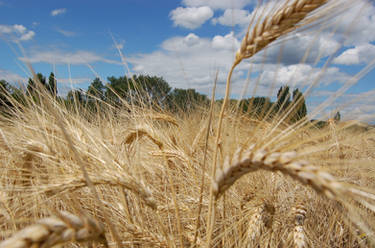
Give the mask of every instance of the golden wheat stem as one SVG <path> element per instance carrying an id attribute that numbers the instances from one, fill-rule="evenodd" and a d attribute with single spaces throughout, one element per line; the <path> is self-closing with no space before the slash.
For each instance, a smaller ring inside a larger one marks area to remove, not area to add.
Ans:
<path id="1" fill-rule="evenodd" d="M 208 140 L 213 118 L 214 105 L 216 90 L 218 73 L 217 71 L 212 92 L 209 114 L 209 118 L 207 124 L 205 140 L 205 144 L 203 162 L 201 179 L 200 186 L 200 190 L 198 208 L 196 219 L 194 234 L 193 245 L 197 245 L 196 244 L 198 236 L 198 231 L 200 227 L 200 217 L 202 209 L 203 193 L 205 182 L 206 161 L 207 161 Z M 193 145 L 195 142 L 194 140 Z"/>
<path id="2" fill-rule="evenodd" d="M 232 66 L 227 78 L 226 88 L 224 100 L 221 109 L 219 116 L 217 133 L 215 143 L 211 173 L 212 177 L 214 177 L 216 172 L 218 148 L 219 141 L 220 141 L 222 125 L 224 114 L 229 97 L 230 91 L 230 82 L 232 74 L 236 66 L 239 62 L 236 61 Z M 207 244 L 206 242 L 207 248 L 211 245 L 210 244 L 212 239 L 213 225 L 213 221 L 214 217 L 212 215 L 214 204 L 214 195 L 213 186 L 211 183 L 210 191 L 208 215 L 207 216 L 207 231 L 208 229 L 206 236 Z"/>

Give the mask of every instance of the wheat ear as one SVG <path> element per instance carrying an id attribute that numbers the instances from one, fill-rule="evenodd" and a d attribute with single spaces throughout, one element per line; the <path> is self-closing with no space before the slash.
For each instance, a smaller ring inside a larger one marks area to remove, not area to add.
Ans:
<path id="1" fill-rule="evenodd" d="M 238 149 L 230 162 L 228 156 L 222 169 L 218 169 L 213 183 L 213 187 L 216 198 L 218 198 L 232 185 L 242 176 L 248 173 L 256 171 L 261 169 L 271 171 L 279 171 L 284 174 L 288 175 L 306 185 L 309 185 L 315 189 L 318 193 L 322 193 L 329 198 L 334 199 L 337 194 L 349 192 L 348 188 L 337 181 L 333 176 L 328 173 L 318 169 L 317 167 L 311 165 L 304 161 L 298 160 L 296 152 L 285 152 L 281 153 L 277 152 L 268 152 L 263 149 L 255 149 L 254 144 L 242 154 L 242 150 Z"/>
<path id="2" fill-rule="evenodd" d="M 275 211 L 274 207 L 270 204 L 263 201 L 261 204 L 256 207 L 255 208 L 253 213 L 250 218 L 248 225 L 246 236 L 247 242 L 249 244 L 251 244 L 258 239 L 260 235 L 261 235 L 264 228 L 267 227 L 271 226 L 273 215 Z"/>
<path id="3" fill-rule="evenodd" d="M 152 130 L 151 130 L 147 128 L 136 128 L 135 130 L 129 133 L 126 137 L 124 141 L 125 144 L 129 145 L 133 143 L 137 138 L 140 138 L 144 136 L 148 137 L 151 141 L 159 147 L 159 149 L 163 149 L 163 144 L 161 141 L 154 137 L 153 133 L 152 135 Z"/>
<path id="4" fill-rule="evenodd" d="M 71 241 L 79 242 L 96 241 L 103 243 L 108 248 L 107 241 L 104 234 L 104 227 L 96 220 L 89 217 L 78 217 L 66 211 L 61 211 L 58 216 L 45 218 L 40 220 L 35 224 L 27 227 L 21 230 L 8 239 L 0 243 L 0 248 L 27 248 L 38 247 L 42 248 L 53 247 L 53 246 Z"/>
<path id="5" fill-rule="evenodd" d="M 306 216 L 307 209 L 306 208 L 303 204 L 297 204 L 295 208 L 294 209 L 294 213 L 295 217 L 294 219 L 295 225 L 293 231 L 293 235 L 294 247 L 297 248 L 305 248 L 306 246 L 306 240 L 304 228 L 304 223 Z"/>
<path id="6" fill-rule="evenodd" d="M 291 5 L 285 5 L 271 16 L 267 16 L 261 23 L 257 23 L 250 35 L 249 30 L 243 40 L 239 49 L 236 54 L 236 61 L 240 62 L 241 60 L 252 57 L 256 53 L 281 36 L 291 32 L 297 28 L 299 23 L 303 20 L 307 23 L 306 16 L 313 11 L 325 4 L 329 0 L 295 0 Z"/>

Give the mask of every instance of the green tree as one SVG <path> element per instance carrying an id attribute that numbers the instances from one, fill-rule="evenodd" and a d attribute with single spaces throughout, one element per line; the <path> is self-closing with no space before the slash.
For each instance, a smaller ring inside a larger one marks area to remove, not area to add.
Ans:
<path id="1" fill-rule="evenodd" d="M 182 111 L 189 111 L 194 109 L 198 106 L 206 106 L 210 103 L 206 95 L 196 92 L 195 89 L 180 89 L 176 88 L 169 94 L 166 101 L 167 101 L 170 110 L 175 111 L 181 110 Z"/>
<path id="2" fill-rule="evenodd" d="M 336 121 L 337 122 L 341 120 L 341 115 L 339 111 L 337 112 L 336 113 L 333 118 L 335 122 Z"/>
<path id="3" fill-rule="evenodd" d="M 52 96 L 56 97 L 58 92 L 57 91 L 57 81 L 53 72 L 51 72 L 49 77 L 48 84 L 47 88 L 49 92 L 50 92 Z"/>
<path id="4" fill-rule="evenodd" d="M 39 98 L 37 92 L 40 92 L 40 88 L 38 87 L 46 87 L 46 78 L 41 73 L 37 73 L 36 75 L 36 79 L 34 78 L 29 78 L 27 88 L 27 94 L 32 96 L 35 101 L 40 101 L 38 100 Z M 40 86 L 37 85 L 40 84 Z"/>
<path id="5" fill-rule="evenodd" d="M 7 107 L 12 105 L 10 101 L 11 92 L 11 88 L 10 84 L 6 81 L 4 80 L 0 80 L 0 106 L 3 107 Z"/>
<path id="6" fill-rule="evenodd" d="M 103 100 L 104 100 L 104 91 L 105 87 L 100 79 L 101 78 L 95 78 L 89 87 L 87 91 L 88 96 L 93 96 L 98 99 Z"/>
<path id="7" fill-rule="evenodd" d="M 277 94 L 276 111 L 277 112 L 281 113 L 288 108 L 288 107 L 290 103 L 290 99 L 289 86 L 281 86 Z"/>
<path id="8" fill-rule="evenodd" d="M 293 91 L 293 100 L 292 100 L 294 111 L 292 112 L 293 114 L 292 118 L 291 116 L 291 121 L 294 122 L 295 122 L 303 118 L 307 115 L 307 109 L 304 97 L 302 93 L 303 92 L 300 92 L 298 88 Z"/>
<path id="9" fill-rule="evenodd" d="M 108 80 L 110 82 L 106 87 L 105 96 L 107 101 L 111 103 L 119 103 L 121 102 L 120 98 L 126 101 L 136 103 L 143 103 L 153 104 L 155 103 L 163 107 L 167 99 L 168 93 L 170 92 L 171 88 L 167 82 L 161 77 L 139 75 L 132 78 L 125 77 L 109 77 Z"/>
<path id="10" fill-rule="evenodd" d="M 132 86 L 131 80 L 129 80 L 126 76 L 117 78 L 113 76 L 108 78 L 109 83 L 106 87 L 105 94 L 106 101 L 107 101 L 112 104 L 117 104 L 121 102 L 120 98 L 125 99 L 123 100 L 128 100 L 130 99 L 128 94 L 130 89 Z"/>
<path id="11" fill-rule="evenodd" d="M 252 116 L 258 118 L 263 118 L 268 111 L 271 107 L 273 103 L 272 103 L 268 97 L 251 97 L 253 98 L 245 99 L 241 100 L 240 104 L 242 111 L 248 113 Z"/>
<path id="12" fill-rule="evenodd" d="M 148 102 L 151 104 L 156 103 L 160 106 L 163 106 L 166 100 L 167 96 L 171 90 L 171 88 L 169 85 L 162 77 L 150 76 L 138 75 L 140 76 L 134 76 L 134 80 L 132 80 L 133 85 L 134 84 L 133 88 L 139 92 L 139 95 L 143 102 Z"/>

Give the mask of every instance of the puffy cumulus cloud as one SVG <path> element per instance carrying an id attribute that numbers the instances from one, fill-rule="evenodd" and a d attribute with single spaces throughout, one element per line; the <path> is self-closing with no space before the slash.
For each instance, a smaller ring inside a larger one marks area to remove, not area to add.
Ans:
<path id="1" fill-rule="evenodd" d="M 221 49 L 232 50 L 236 51 L 239 47 L 240 46 L 240 42 L 234 37 L 234 33 L 232 32 L 224 36 L 218 35 L 215 36 L 212 40 L 212 47 L 216 49 Z"/>
<path id="2" fill-rule="evenodd" d="M 205 47 L 207 47 L 209 43 L 208 39 L 201 38 L 194 34 L 195 33 L 190 33 L 186 36 L 182 37 L 174 37 L 167 40 L 163 42 L 161 46 L 164 50 L 169 51 L 175 52 L 181 54 L 186 52 L 190 52 L 198 50 L 200 50 Z"/>
<path id="3" fill-rule="evenodd" d="M 183 0 L 182 2 L 185 6 L 194 7 L 204 6 L 208 6 L 214 9 L 231 9 L 229 8 L 236 9 L 240 9 L 250 4 L 251 3 L 256 2 L 253 0 Z"/>
<path id="4" fill-rule="evenodd" d="M 375 41 L 375 34 L 374 30 L 375 20 L 375 6 L 373 1 L 363 0 L 355 1 L 352 2 L 349 9 L 340 15 L 334 20 L 337 24 L 336 36 L 341 36 L 341 38 L 345 40 L 345 45 L 358 45 Z"/>
<path id="5" fill-rule="evenodd" d="M 285 65 L 290 65 L 302 63 L 313 64 L 322 60 L 333 54 L 340 45 L 340 43 L 332 37 L 322 34 L 315 37 L 316 34 L 303 32 L 302 33 L 298 33 L 270 44 L 267 48 L 255 55 L 252 59 L 253 62 L 258 63 L 275 63 L 279 62 Z"/>
<path id="6" fill-rule="evenodd" d="M 50 14 L 52 15 L 50 16 L 56 16 L 60 15 L 65 14 L 67 10 L 65 9 L 67 8 L 59 8 L 61 9 L 56 9 L 52 10 Z"/>
<path id="7" fill-rule="evenodd" d="M 203 7 L 191 7 L 185 8 L 183 7 L 179 7 L 175 9 L 170 12 L 170 17 L 174 23 L 175 26 L 181 26 L 190 29 L 195 29 L 199 27 L 213 16 L 213 11 L 210 7 L 206 6 L 201 6 Z"/>
<path id="8" fill-rule="evenodd" d="M 152 53 L 135 55 L 128 58 L 135 73 L 144 73 L 162 76 L 170 83 L 172 87 L 181 88 L 194 88 L 203 93 L 208 94 L 212 87 L 216 72 L 219 72 L 218 84 L 223 86 L 225 82 L 227 73 L 234 58 L 234 53 L 231 46 L 238 44 L 238 40 L 234 38 L 232 33 L 222 36 L 215 36 L 213 39 L 200 37 L 195 34 L 191 33 L 186 36 L 171 38 L 163 42 L 161 49 Z M 245 75 L 242 70 L 237 70 L 234 74 L 233 80 L 234 84 L 238 83 L 241 77 Z M 223 87 L 218 86 L 218 91 L 223 93 Z"/>
<path id="9" fill-rule="evenodd" d="M 30 40 L 35 36 L 35 32 L 27 29 L 25 26 L 19 24 L 16 24 L 12 25 L 0 25 L 0 36 L 4 36 L 4 37 L 8 38 L 13 41 L 25 41 Z"/>
<path id="10" fill-rule="evenodd" d="M 220 17 L 212 19 L 212 23 L 215 25 L 218 23 L 225 26 L 242 25 L 248 25 L 251 19 L 251 15 L 250 15 L 249 11 L 241 9 L 226 9 L 222 15 Z"/>
<path id="11" fill-rule="evenodd" d="M 348 80 L 351 76 L 341 71 L 336 67 L 329 67 L 326 71 L 322 71 L 322 69 L 306 64 L 294 64 L 296 65 L 281 66 L 278 69 L 276 65 L 270 66 L 265 66 L 264 70 L 261 74 L 261 83 L 266 86 L 273 84 L 278 87 L 282 85 L 289 85 L 292 87 L 298 87 L 302 88 L 313 84 L 318 82 L 317 86 L 322 85 L 327 85 L 335 82 L 342 83 Z"/>
<path id="12" fill-rule="evenodd" d="M 88 64 L 98 62 L 102 62 L 112 64 L 120 64 L 119 62 L 107 59 L 103 57 L 92 52 L 86 51 L 69 52 L 57 51 L 33 51 L 30 57 L 20 57 L 19 59 L 24 62 L 37 63 L 61 64 L 69 64 L 73 65 L 84 64 Z"/>
<path id="13" fill-rule="evenodd" d="M 336 58 L 335 57 L 334 63 L 339 64 L 349 65 L 360 64 L 366 64 L 372 61 L 375 57 L 375 45 L 371 44 L 363 44 L 346 50 Z"/>
<path id="14" fill-rule="evenodd" d="M 156 75 L 164 77 L 173 87 L 182 88 L 194 88 L 203 93 L 208 94 L 212 87 L 216 71 L 219 71 L 218 78 L 218 96 L 222 98 L 225 87 L 226 76 L 233 61 L 235 52 L 241 42 L 231 33 L 221 36 L 216 36 L 211 39 L 197 36 L 196 34 L 191 33 L 186 36 L 178 37 L 174 37 L 163 42 L 161 49 L 151 53 L 134 55 L 129 57 L 129 61 L 132 65 L 132 70 L 136 73 L 143 73 Z M 346 81 L 350 76 L 335 67 L 330 67 L 323 73 L 321 68 L 315 67 L 310 64 L 277 64 L 277 60 L 265 63 L 248 60 L 244 60 L 236 69 L 232 81 L 232 93 L 234 97 L 240 96 L 243 90 L 245 83 L 247 74 L 250 67 L 252 72 L 248 93 L 253 92 L 253 87 L 258 79 L 254 77 L 260 76 L 259 83 L 256 93 L 258 95 L 275 96 L 279 87 L 282 85 L 288 84 L 301 89 L 311 84 L 317 80 L 319 86 L 324 86 L 333 83 L 341 83 Z M 269 89 L 272 85 L 273 89 Z"/>

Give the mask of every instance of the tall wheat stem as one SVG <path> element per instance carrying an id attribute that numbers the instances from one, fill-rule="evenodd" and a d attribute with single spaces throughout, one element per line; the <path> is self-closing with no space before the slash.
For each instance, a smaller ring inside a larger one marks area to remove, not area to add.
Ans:
<path id="1" fill-rule="evenodd" d="M 211 174 L 212 178 L 215 178 L 217 160 L 218 146 L 221 134 L 222 125 L 225 109 L 228 102 L 230 90 L 230 82 L 232 74 L 236 66 L 240 63 L 241 59 L 236 59 L 231 68 L 227 78 L 225 95 L 224 99 L 219 116 L 217 135 L 216 136 L 214 153 L 213 158 Z M 210 190 L 209 205 L 207 221 L 207 230 L 208 230 L 206 235 L 207 244 L 206 242 L 207 247 L 209 247 L 211 242 L 214 222 L 213 210 L 214 206 L 214 194 L 213 185 L 211 182 Z"/>

